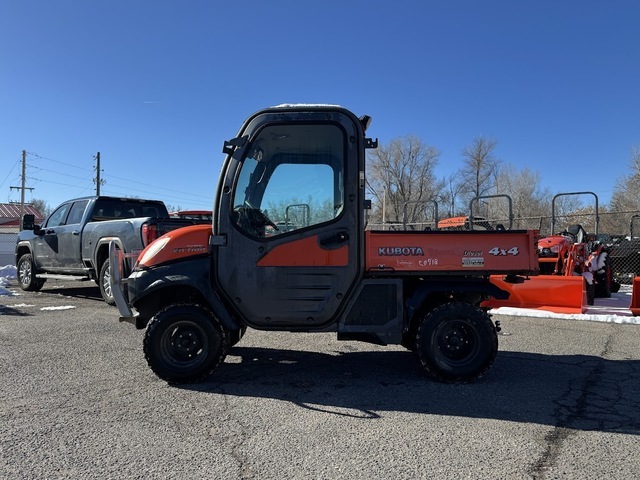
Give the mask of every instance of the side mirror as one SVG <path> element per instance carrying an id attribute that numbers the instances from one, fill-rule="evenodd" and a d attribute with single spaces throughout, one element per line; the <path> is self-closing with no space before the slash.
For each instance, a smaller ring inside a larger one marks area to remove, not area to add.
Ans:
<path id="1" fill-rule="evenodd" d="M 22 229 L 25 230 L 34 230 L 35 224 L 35 215 L 33 214 L 26 214 L 23 216 L 22 225 Z"/>

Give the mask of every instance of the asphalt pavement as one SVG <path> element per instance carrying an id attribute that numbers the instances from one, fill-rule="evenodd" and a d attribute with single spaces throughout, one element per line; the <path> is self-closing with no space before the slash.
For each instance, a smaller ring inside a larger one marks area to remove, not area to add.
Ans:
<path id="1" fill-rule="evenodd" d="M 500 352 L 489 374 L 473 385 L 438 384 L 424 375 L 412 353 L 398 346 L 381 347 L 357 342 L 337 342 L 335 335 L 249 331 L 213 376 L 201 384 L 178 387 L 167 385 L 152 373 L 142 355 L 143 332 L 118 321 L 117 311 L 102 302 L 97 286 L 90 282 L 67 282 L 52 280 L 38 293 L 21 292 L 15 283 L 9 287 L 16 295 L 0 296 L 0 479 L 170 479 L 193 478 L 230 479 L 541 479 L 637 479 L 640 441 L 640 325 L 603 323 L 574 320 L 501 316 Z"/>

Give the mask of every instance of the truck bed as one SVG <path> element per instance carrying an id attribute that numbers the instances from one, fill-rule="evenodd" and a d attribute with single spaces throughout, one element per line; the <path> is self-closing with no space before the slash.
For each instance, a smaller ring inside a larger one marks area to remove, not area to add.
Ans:
<path id="1" fill-rule="evenodd" d="M 385 272 L 443 274 L 471 274 L 478 275 L 501 274 L 536 274 L 539 268 L 536 247 L 538 231 L 532 230 L 476 231 L 400 231 L 396 232 L 384 231 L 366 231 L 366 269 L 368 273 Z"/>

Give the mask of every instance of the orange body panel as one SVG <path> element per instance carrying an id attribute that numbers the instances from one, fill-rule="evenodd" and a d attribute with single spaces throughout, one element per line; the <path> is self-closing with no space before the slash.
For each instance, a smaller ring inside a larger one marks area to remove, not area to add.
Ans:
<path id="1" fill-rule="evenodd" d="M 212 226 L 208 224 L 203 224 L 199 225 L 194 225 L 174 230 L 162 236 L 147 246 L 141 253 L 138 258 L 138 265 L 147 267 L 196 255 L 207 254 L 209 251 L 209 238 L 212 233 Z"/>
<path id="2" fill-rule="evenodd" d="M 633 282 L 633 286 L 631 303 L 630 308 L 631 311 L 634 316 L 640 316 L 640 276 L 635 276 Z"/>
<path id="3" fill-rule="evenodd" d="M 320 248 L 318 236 L 313 236 L 277 246 L 268 252 L 257 264 L 258 267 L 285 266 L 344 266 L 348 264 L 348 246 L 344 245 L 339 248 L 333 249 Z"/>
<path id="4" fill-rule="evenodd" d="M 537 231 L 465 232 L 446 232 L 432 231 L 412 233 L 408 232 L 377 232 L 367 231 L 366 236 L 366 270 L 370 272 L 383 271 L 444 273 L 483 272 L 496 273 L 535 272 L 539 269 L 535 245 L 537 235 Z"/>
<path id="5" fill-rule="evenodd" d="M 482 307 L 490 308 L 509 307 L 535 309 L 567 314 L 584 313 L 588 310 L 585 286 L 585 279 L 581 276 L 560 276 L 542 275 L 530 278 L 521 283 L 507 283 L 502 275 L 492 275 L 490 279 L 491 283 L 510 293 L 509 299 L 505 300 L 490 299 L 482 303 Z"/>

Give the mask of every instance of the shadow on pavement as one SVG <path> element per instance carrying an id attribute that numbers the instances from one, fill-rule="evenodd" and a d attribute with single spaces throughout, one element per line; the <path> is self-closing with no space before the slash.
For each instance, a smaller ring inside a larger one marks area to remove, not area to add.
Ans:
<path id="1" fill-rule="evenodd" d="M 178 386 L 196 391 L 245 397 L 264 397 L 289 402 L 300 407 L 332 414 L 371 419 L 384 416 L 384 412 L 393 411 L 457 416 L 549 425 L 561 428 L 640 435 L 640 362 L 635 360 L 615 361 L 585 355 L 546 355 L 529 353 L 501 352 L 488 375 L 474 384 L 443 384 L 432 381 L 422 371 L 413 354 L 407 351 L 337 352 L 333 354 L 236 346 L 219 369 L 205 383 Z"/>

